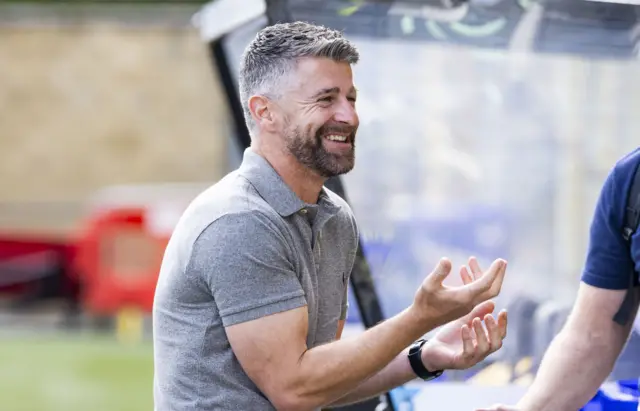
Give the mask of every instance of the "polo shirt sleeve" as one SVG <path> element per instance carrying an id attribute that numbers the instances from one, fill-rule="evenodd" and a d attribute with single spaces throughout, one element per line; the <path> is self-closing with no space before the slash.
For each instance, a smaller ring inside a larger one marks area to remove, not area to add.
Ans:
<path id="1" fill-rule="evenodd" d="M 223 323 L 225 327 L 281 312 L 301 307 L 307 304 L 302 287 L 297 277 L 286 240 L 273 222 L 266 215 L 255 212 L 244 212 L 224 215 L 206 228 L 195 241 L 190 262 L 192 266 L 204 280 L 213 297 Z"/>
<path id="2" fill-rule="evenodd" d="M 357 253 L 359 245 L 360 238 L 359 237 L 359 231 L 357 223 L 352 213 L 350 211 L 350 220 L 353 231 L 353 246 L 350 255 L 350 269 L 346 278 L 340 316 L 339 319 L 342 320 L 346 320 L 347 318 L 349 307 L 349 297 L 350 277 L 355 267 L 355 263 L 357 258 Z"/>
<path id="3" fill-rule="evenodd" d="M 624 182 L 627 176 L 617 175 L 621 171 L 614 167 L 605 180 L 598 199 L 590 228 L 590 235 L 586 261 L 582 277 L 583 282 L 599 288 L 619 290 L 627 288 L 634 265 L 627 244 L 622 235 L 622 231 L 626 201 L 626 186 Z"/>
<path id="4" fill-rule="evenodd" d="M 349 293 L 348 278 L 347 280 L 347 284 L 344 289 L 343 297 L 339 319 L 340 320 L 346 320 L 347 318 L 348 311 L 349 307 L 348 296 L 349 298 Z"/>

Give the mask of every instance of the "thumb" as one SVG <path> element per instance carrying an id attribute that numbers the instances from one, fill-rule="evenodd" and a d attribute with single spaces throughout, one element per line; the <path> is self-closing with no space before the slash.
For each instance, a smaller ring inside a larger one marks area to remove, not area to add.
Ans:
<path id="1" fill-rule="evenodd" d="M 441 284 L 451 271 L 452 266 L 451 261 L 447 258 L 443 256 L 438 263 L 430 276 L 433 281 Z"/>
<path id="2" fill-rule="evenodd" d="M 470 325 L 474 318 L 479 318 L 483 319 L 485 315 L 489 314 L 493 312 L 495 308 L 495 303 L 490 300 L 481 303 L 475 306 L 471 312 L 465 316 L 461 318 L 463 324 Z"/>
<path id="3" fill-rule="evenodd" d="M 504 273 L 504 269 L 506 266 L 506 261 L 500 259 L 496 259 L 491 265 L 487 271 L 477 280 L 465 286 L 473 290 L 474 293 L 481 293 L 491 289 L 495 282 L 499 289 L 501 286 Z"/>

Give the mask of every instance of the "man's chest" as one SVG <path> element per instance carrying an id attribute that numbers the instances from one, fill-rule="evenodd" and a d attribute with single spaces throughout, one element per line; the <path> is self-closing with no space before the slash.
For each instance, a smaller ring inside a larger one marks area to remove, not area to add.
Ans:
<path id="1" fill-rule="evenodd" d="M 352 233 L 345 227 L 338 227 L 328 222 L 319 228 L 309 224 L 301 224 L 296 227 L 294 235 L 297 239 L 294 243 L 295 251 L 295 270 L 304 291 L 308 306 L 309 320 L 309 327 L 307 343 L 311 346 L 331 341 L 335 337 L 340 316 L 343 307 L 346 303 L 348 282 L 356 252 L 357 242 Z"/>

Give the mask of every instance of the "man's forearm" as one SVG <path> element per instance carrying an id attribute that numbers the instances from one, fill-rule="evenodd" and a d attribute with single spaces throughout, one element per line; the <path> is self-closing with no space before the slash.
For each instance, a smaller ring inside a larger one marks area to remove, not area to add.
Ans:
<path id="1" fill-rule="evenodd" d="M 328 344 L 319 346 L 307 351 L 300 360 L 298 385 L 295 389 L 294 408 L 303 409 L 329 405 L 358 388 L 362 399 L 375 395 L 390 385 L 411 379 L 409 363 L 403 364 L 401 352 L 423 334 L 439 325 L 426 326 L 409 311 L 404 312 L 366 331 L 357 337 L 341 340 Z M 365 385 L 362 381 L 369 381 Z"/>
<path id="2" fill-rule="evenodd" d="M 524 397 L 518 402 L 518 407 L 524 411 L 538 411 L 577 410 L 590 400 L 611 371 L 627 337 L 621 335 L 621 331 L 603 330 L 587 330 L 565 329 L 553 341 L 546 353 L 533 384 Z"/>
<path id="3" fill-rule="evenodd" d="M 332 407 L 342 406 L 364 401 L 368 399 L 376 397 L 408 382 L 416 378 L 416 376 L 411 367 L 408 360 L 408 349 L 406 349 L 386 366 L 385 368 L 367 380 L 350 393 L 331 404 Z"/>

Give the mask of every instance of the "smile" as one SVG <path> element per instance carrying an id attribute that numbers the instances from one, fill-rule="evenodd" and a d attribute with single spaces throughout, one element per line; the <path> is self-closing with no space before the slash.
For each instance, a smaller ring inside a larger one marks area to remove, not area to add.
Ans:
<path id="1" fill-rule="evenodd" d="M 335 135 L 327 135 L 329 136 L 325 136 L 325 138 L 331 141 L 342 142 L 346 142 L 348 138 L 347 136 Z"/>

